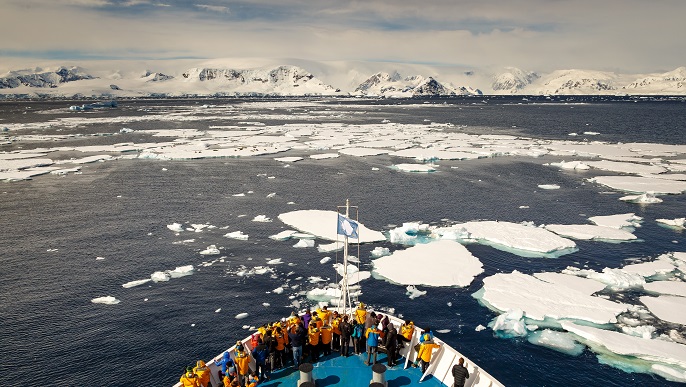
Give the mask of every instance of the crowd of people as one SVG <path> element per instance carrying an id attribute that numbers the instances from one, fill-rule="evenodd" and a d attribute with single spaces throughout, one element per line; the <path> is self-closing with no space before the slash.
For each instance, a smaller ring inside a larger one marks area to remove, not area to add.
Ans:
<path id="1" fill-rule="evenodd" d="M 416 327 L 412 321 L 405 321 L 398 330 L 390 321 L 389 317 L 372 311 L 368 312 L 364 304 L 360 302 L 357 308 L 351 316 L 339 314 L 336 310 L 332 312 L 325 306 L 313 311 L 309 309 L 300 317 L 294 311 L 290 317 L 261 326 L 250 338 L 250 352 L 240 340 L 236 343 L 233 360 L 227 351 L 213 361 L 220 368 L 218 376 L 225 387 L 255 387 L 271 378 L 271 373 L 290 365 L 296 369 L 304 362 L 315 363 L 323 356 L 328 356 L 334 351 L 345 357 L 367 353 L 365 365 L 376 364 L 379 351 L 387 353 L 387 367 L 396 367 L 400 349 L 411 342 Z M 222 387 L 210 385 L 210 370 L 203 361 L 199 360 L 196 365 L 187 367 L 180 380 L 182 387 Z M 422 372 L 427 370 L 434 349 L 441 345 L 433 341 L 433 334 L 429 328 L 420 336 L 420 343 L 415 346 L 417 357 L 413 363 L 414 367 L 421 366 Z M 250 369 L 249 365 L 254 358 L 255 370 Z"/>

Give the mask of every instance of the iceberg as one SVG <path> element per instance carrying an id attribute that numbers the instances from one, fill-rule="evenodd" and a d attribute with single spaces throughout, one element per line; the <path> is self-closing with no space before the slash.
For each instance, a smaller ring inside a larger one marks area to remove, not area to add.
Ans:
<path id="1" fill-rule="evenodd" d="M 463 245 L 451 240 L 440 240 L 434 242 L 414 246 L 404 250 L 397 250 L 393 254 L 381 257 L 373 261 L 373 275 L 387 279 L 393 283 L 404 285 L 452 286 L 464 287 L 469 286 L 476 276 L 483 272 L 483 266 L 479 259 L 473 256 Z M 407 270 L 412 267 L 419 267 L 426 267 L 428 270 Z M 439 270 L 431 270 L 427 268 L 433 268 Z"/>
<path id="2" fill-rule="evenodd" d="M 390 255 L 391 253 L 389 249 L 388 248 L 377 246 L 371 253 L 371 257 L 373 258 L 377 258 Z"/>
<path id="3" fill-rule="evenodd" d="M 485 278 L 483 288 L 472 295 L 486 306 L 500 313 L 510 310 L 522 310 L 527 318 L 539 321 L 543 321 L 547 318 L 558 320 L 565 319 L 576 319 L 598 324 L 617 323 L 616 316 L 627 310 L 628 306 L 593 296 L 588 294 L 588 288 L 578 289 L 558 284 L 546 282 L 533 276 L 514 271 L 508 274 L 501 273 Z"/>
<path id="4" fill-rule="evenodd" d="M 337 234 L 337 227 L 338 214 L 336 211 L 314 210 L 300 210 L 281 214 L 277 217 L 284 223 L 301 231 L 312 234 L 320 238 L 332 241 L 342 240 L 343 236 Z M 363 243 L 385 241 L 386 239 L 381 232 L 370 230 L 361 223 L 358 222 L 359 226 L 358 233 L 360 238 L 358 242 Z M 349 243 L 357 243 L 358 239 L 349 238 Z"/>

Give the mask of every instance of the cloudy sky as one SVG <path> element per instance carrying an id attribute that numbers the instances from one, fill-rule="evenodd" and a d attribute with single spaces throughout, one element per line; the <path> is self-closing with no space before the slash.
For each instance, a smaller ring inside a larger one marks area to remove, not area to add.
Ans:
<path id="1" fill-rule="evenodd" d="M 439 66 L 512 66 L 534 71 L 570 68 L 633 72 L 660 72 L 686 65 L 686 0 L 284 0 L 0 0 L 0 61 L 21 58 L 38 63 L 42 60 L 216 58 L 296 58 L 314 61 L 371 61 L 412 63 Z"/>

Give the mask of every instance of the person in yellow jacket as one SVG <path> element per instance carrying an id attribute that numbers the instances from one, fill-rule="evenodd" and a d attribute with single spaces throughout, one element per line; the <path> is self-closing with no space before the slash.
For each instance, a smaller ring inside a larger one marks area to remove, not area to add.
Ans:
<path id="1" fill-rule="evenodd" d="M 430 363 L 433 350 L 440 348 L 439 344 L 434 343 L 429 334 L 425 334 L 424 341 L 420 346 L 417 356 L 417 361 L 416 360 L 413 366 L 417 367 L 417 362 L 418 360 L 421 364 L 422 373 L 425 373 Z"/>
<path id="2" fill-rule="evenodd" d="M 340 340 L 341 332 L 340 328 L 341 318 L 337 311 L 334 311 L 332 316 L 331 325 L 333 334 L 332 343 L 332 349 L 335 351 L 340 351 Z"/>
<path id="3" fill-rule="evenodd" d="M 200 385 L 199 380 L 197 376 L 193 371 L 193 366 L 190 366 L 186 367 L 185 372 L 181 377 L 180 379 L 180 383 L 182 387 L 200 387 Z"/>
<path id="4" fill-rule="evenodd" d="M 355 312 L 355 318 L 358 324 L 365 324 L 366 318 L 367 316 L 367 312 L 365 308 L 365 304 L 361 302 L 360 302 L 358 307 Z"/>
<path id="5" fill-rule="evenodd" d="M 319 357 L 319 345 L 321 333 L 319 329 L 315 324 L 311 324 L 308 330 L 308 344 L 309 354 L 311 359 L 311 363 L 315 363 Z"/>
<path id="6" fill-rule="evenodd" d="M 239 385 L 244 386 L 248 375 L 250 371 L 249 365 L 251 360 L 251 357 L 249 353 L 244 347 L 242 342 L 238 341 L 235 348 L 234 357 L 234 361 L 236 369 Z"/>
<path id="7" fill-rule="evenodd" d="M 413 321 L 407 320 L 401 325 L 399 334 L 397 338 L 399 346 L 404 346 L 404 342 L 411 342 L 415 327 Z"/>
<path id="8" fill-rule="evenodd" d="M 331 347 L 333 336 L 333 331 L 331 325 L 325 325 L 321 327 L 321 336 L 320 341 L 322 350 L 324 355 L 326 356 L 331 354 Z"/>
<path id="9" fill-rule="evenodd" d="M 328 310 L 328 306 L 323 306 L 323 308 L 319 309 L 319 307 L 316 311 L 316 312 L 319 317 L 323 322 L 323 325 L 329 325 L 332 314 L 332 312 Z"/>
<path id="10" fill-rule="evenodd" d="M 203 360 L 197 360 L 195 369 L 193 367 L 193 372 L 197 375 L 199 382 L 200 387 L 206 387 L 210 386 L 210 369 L 206 365 Z"/>
<path id="11" fill-rule="evenodd" d="M 285 348 L 287 337 L 280 326 L 276 328 L 273 334 L 276 344 L 275 349 L 274 364 L 272 364 L 272 369 L 274 370 L 285 367 Z"/>

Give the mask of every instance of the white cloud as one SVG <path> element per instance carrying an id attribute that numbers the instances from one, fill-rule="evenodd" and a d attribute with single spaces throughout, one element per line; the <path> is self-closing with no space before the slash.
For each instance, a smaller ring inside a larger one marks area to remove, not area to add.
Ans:
<path id="1" fill-rule="evenodd" d="M 229 8 L 225 6 L 208 5 L 204 4 L 195 4 L 195 6 L 201 9 L 214 12 L 225 13 L 229 13 Z"/>

